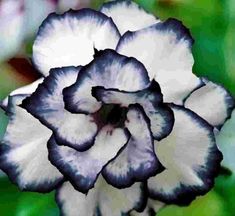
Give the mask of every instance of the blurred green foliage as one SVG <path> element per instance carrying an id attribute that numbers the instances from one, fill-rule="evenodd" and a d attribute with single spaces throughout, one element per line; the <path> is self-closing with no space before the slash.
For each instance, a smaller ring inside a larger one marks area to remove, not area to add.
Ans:
<path id="1" fill-rule="evenodd" d="M 193 48 L 195 63 L 193 70 L 196 75 L 201 76 L 205 76 L 214 81 L 222 84 L 235 95 L 235 0 L 146 0 L 134 0 L 147 10 L 164 20 L 170 17 L 174 17 L 180 20 L 190 29 L 195 40 L 195 44 Z M 235 215 L 235 175 L 221 174 L 216 181 L 215 188 L 208 194 L 195 200 L 189 207 L 168 206 L 159 212 L 158 216 L 231 216 Z M 59 215 L 58 209 L 55 203 L 53 193 L 45 195 L 35 193 L 21 192 L 3 176 L 0 180 L 0 216 L 52 216 Z M 26 84 L 26 81 L 20 77 L 15 75 L 13 70 L 5 63 L 0 66 L 0 99 L 4 98 L 9 92 L 18 87 Z M 2 111 L 0 111 L 0 138 L 3 134 L 7 123 L 7 119 Z M 90 3 L 92 8 L 99 8 L 104 0 L 94 0 Z M 32 43 L 29 41 L 26 45 L 26 50 L 30 55 Z"/>

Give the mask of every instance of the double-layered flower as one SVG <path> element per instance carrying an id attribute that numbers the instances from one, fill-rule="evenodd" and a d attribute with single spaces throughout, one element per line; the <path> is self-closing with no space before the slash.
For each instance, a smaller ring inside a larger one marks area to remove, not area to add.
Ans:
<path id="1" fill-rule="evenodd" d="M 1 146 L 0 166 L 17 185 L 23 190 L 42 192 L 49 192 L 56 189 L 56 199 L 63 214 L 70 216 L 90 216 L 94 215 L 117 216 L 126 214 L 137 215 L 149 215 L 164 203 L 184 205 L 189 203 L 198 195 L 204 194 L 212 188 L 222 157 L 214 138 L 214 128 L 220 128 L 230 115 L 235 102 L 224 88 L 203 78 L 196 77 L 192 72 L 193 58 L 191 51 L 193 40 L 187 28 L 177 19 L 169 19 L 163 22 L 145 11 L 133 2 L 121 0 L 104 4 L 99 11 L 84 9 L 77 11 L 69 11 L 62 15 L 52 14 L 42 23 L 33 46 L 33 63 L 43 77 L 32 84 L 12 92 L 2 103 L 10 120 Z"/>

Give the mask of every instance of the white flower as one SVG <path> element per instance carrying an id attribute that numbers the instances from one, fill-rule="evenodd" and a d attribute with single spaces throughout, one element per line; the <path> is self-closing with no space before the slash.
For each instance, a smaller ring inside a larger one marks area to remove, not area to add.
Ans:
<path id="1" fill-rule="evenodd" d="M 221 86 L 195 76 L 192 72 L 193 58 L 191 51 L 193 40 L 187 28 L 179 20 L 171 19 L 163 22 L 146 12 L 133 2 L 121 0 L 104 4 L 100 11 L 85 9 L 77 11 L 69 11 L 62 15 L 52 14 L 42 23 L 33 46 L 33 63 L 44 77 L 31 85 L 17 90 L 2 102 L 2 106 L 11 118 L 1 146 L 0 166 L 21 189 L 31 191 L 48 192 L 56 188 L 57 194 L 56 199 L 63 214 L 70 216 L 110 215 L 119 216 L 123 214 L 146 215 L 158 210 L 164 203 L 187 205 L 198 195 L 206 194 L 212 187 L 223 157 L 215 144 L 214 127 L 220 128 L 230 115 L 234 105 L 233 99 Z"/>

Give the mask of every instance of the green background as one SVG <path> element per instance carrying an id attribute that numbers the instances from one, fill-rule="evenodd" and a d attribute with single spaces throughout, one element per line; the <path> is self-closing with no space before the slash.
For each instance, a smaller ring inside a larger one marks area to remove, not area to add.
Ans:
<path id="1" fill-rule="evenodd" d="M 199 76 L 205 76 L 212 80 L 222 84 L 235 96 L 235 0 L 151 0 L 135 0 L 143 7 L 163 20 L 172 17 L 182 20 L 185 25 L 190 29 L 195 41 L 193 52 L 195 60 L 195 64 L 193 68 L 193 72 Z M 158 215 L 163 216 L 231 216 L 235 215 L 235 177 L 232 172 L 225 171 L 221 171 L 221 175 L 216 180 L 216 184 L 214 189 L 206 195 L 197 199 L 188 207 L 183 207 L 169 206 L 160 211 Z M 59 215 L 57 207 L 54 201 L 54 194 L 43 195 L 35 193 L 25 192 L 21 192 L 1 173 L 0 182 L 0 216 L 50 216 Z M 37 74 L 26 68 L 23 69 L 16 64 L 28 63 L 23 59 L 17 60 L 14 59 L 1 61 L 0 68 L 0 99 L 4 98 L 11 90 L 30 82 L 37 77 Z M 2 111 L 0 113 L 0 138 L 3 134 L 7 123 L 7 119 Z M 32 40 L 27 40 L 22 48 L 24 53 L 29 56 L 31 51 Z M 91 2 L 90 7 L 95 8 L 99 8 L 103 1 L 97 0 Z"/>

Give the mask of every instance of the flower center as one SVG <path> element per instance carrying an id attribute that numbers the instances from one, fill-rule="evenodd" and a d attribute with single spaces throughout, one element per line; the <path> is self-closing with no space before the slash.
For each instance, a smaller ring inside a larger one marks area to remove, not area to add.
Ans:
<path id="1" fill-rule="evenodd" d="M 127 108 L 119 106 L 121 105 L 111 104 L 103 104 L 101 108 L 97 112 L 93 114 L 94 116 L 94 118 L 98 126 L 98 127 L 102 127 L 105 125 L 110 124 L 115 127 L 123 127 L 126 119 L 127 109 Z"/>

